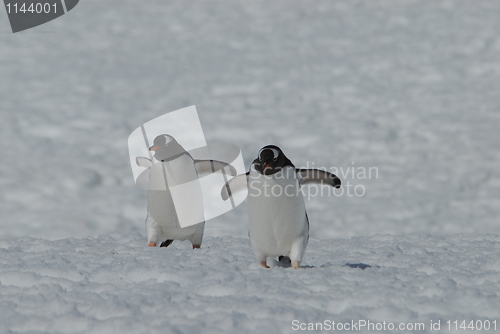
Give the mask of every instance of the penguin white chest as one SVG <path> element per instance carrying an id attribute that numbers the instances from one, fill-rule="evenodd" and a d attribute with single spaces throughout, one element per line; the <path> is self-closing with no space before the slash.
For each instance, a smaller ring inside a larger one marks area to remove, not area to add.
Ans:
<path id="1" fill-rule="evenodd" d="M 170 161 L 159 162 L 153 165 L 151 169 L 150 180 L 148 194 L 148 207 L 150 215 L 161 225 L 173 228 L 196 224 L 204 221 L 203 199 L 202 195 L 201 186 L 198 180 L 198 176 L 191 157 L 187 155 L 183 155 Z"/>
<path id="2" fill-rule="evenodd" d="M 252 245 L 255 251 L 266 256 L 273 257 L 283 255 L 288 256 L 294 244 L 301 238 L 308 239 L 308 226 L 304 201 L 296 175 L 295 168 L 287 166 L 277 173 L 267 176 L 258 173 L 252 164 L 248 181 L 248 208 L 250 227 L 250 237 Z"/>

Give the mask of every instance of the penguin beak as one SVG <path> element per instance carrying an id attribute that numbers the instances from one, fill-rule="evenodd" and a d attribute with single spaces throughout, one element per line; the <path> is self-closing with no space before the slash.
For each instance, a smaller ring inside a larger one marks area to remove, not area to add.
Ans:
<path id="1" fill-rule="evenodd" d="M 153 146 L 149 148 L 149 151 L 155 151 L 161 147 L 158 146 Z"/>
<path id="2" fill-rule="evenodd" d="M 263 170 L 266 171 L 269 167 L 270 169 L 270 163 L 267 164 L 266 163 Z"/>

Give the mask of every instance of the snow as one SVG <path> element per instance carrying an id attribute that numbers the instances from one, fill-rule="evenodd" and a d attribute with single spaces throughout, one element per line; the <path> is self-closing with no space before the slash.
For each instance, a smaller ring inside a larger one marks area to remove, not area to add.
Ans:
<path id="1" fill-rule="evenodd" d="M 311 240 L 302 268 L 297 270 L 277 267 L 267 271 L 255 263 L 248 240 L 231 236 L 206 238 L 202 250 L 192 250 L 188 242 L 176 242 L 169 248 L 144 248 L 144 237 L 141 233 L 123 234 L 114 233 L 96 237 L 72 238 L 53 241 L 28 237 L 2 241 L 0 251 L 1 267 L 0 277 L 2 296 L 0 307 L 2 318 L 0 331 L 66 333 L 108 333 L 114 331 L 133 333 L 187 333 L 192 332 L 217 333 L 292 332 L 292 320 L 305 323 L 326 321 L 348 322 L 368 319 L 373 322 L 424 323 L 429 334 L 431 321 L 444 323 L 449 320 L 492 320 L 498 318 L 500 279 L 500 236 L 482 235 L 467 236 L 458 234 L 439 237 L 422 234 L 381 235 L 337 240 Z M 361 263 L 372 266 L 363 270 L 344 265 Z"/>
<path id="2" fill-rule="evenodd" d="M 0 168 L 0 332 L 149 332 L 292 332 L 292 319 L 306 322 L 364 320 L 397 322 L 500 319 L 498 300 L 500 188 L 499 100 L 500 5 L 497 1 L 432 0 L 332 1 L 189 1 L 106 1 L 86 0 L 62 17 L 34 29 L 12 35 L 4 9 L 0 8 L 0 146 L 2 153 Z M 146 193 L 135 186 L 128 157 L 127 138 L 134 129 L 162 114 L 195 104 L 208 143 L 224 142 L 239 146 L 247 166 L 265 144 L 277 144 L 298 167 L 352 168 L 342 182 L 364 187 L 364 196 L 313 196 L 306 204 L 311 224 L 311 240 L 301 269 L 277 268 L 268 271 L 257 267 L 249 246 L 246 204 L 207 222 L 202 249 L 193 251 L 187 243 L 175 243 L 167 249 L 148 249 L 145 236 Z M 357 178 L 360 169 L 377 168 L 378 178 Z M 364 270 L 343 265 L 347 263 L 372 265 Z"/>

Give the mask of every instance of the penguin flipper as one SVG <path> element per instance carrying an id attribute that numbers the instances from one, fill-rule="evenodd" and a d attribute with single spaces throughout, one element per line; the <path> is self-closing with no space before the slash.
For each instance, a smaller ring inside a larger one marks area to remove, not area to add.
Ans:
<path id="1" fill-rule="evenodd" d="M 326 171 L 321 170 L 317 169 L 304 169 L 296 168 L 296 174 L 298 178 L 301 185 L 313 183 L 330 185 L 338 189 L 341 185 L 341 180 L 335 175 Z"/>
<path id="2" fill-rule="evenodd" d="M 245 189 L 247 189 L 249 173 L 247 172 L 248 173 L 238 175 L 227 182 L 225 184 L 221 190 L 221 196 L 224 201 L 226 201 L 232 194 L 236 193 Z"/>
<path id="3" fill-rule="evenodd" d="M 215 172 L 220 170 L 225 169 L 228 174 L 234 177 L 237 173 L 236 169 L 231 165 L 225 162 L 220 161 L 216 160 L 194 160 L 194 164 L 198 174 L 207 174 Z"/>
<path id="4" fill-rule="evenodd" d="M 152 166 L 152 162 L 151 159 L 145 157 L 139 156 L 137 157 L 136 158 L 136 163 L 138 166 L 148 168 Z"/>

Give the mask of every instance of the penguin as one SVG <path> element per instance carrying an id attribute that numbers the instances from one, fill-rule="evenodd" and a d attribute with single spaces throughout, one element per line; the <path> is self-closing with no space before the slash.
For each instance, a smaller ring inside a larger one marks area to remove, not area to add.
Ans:
<path id="1" fill-rule="evenodd" d="M 190 240 L 193 249 L 200 248 L 203 237 L 205 223 L 202 190 L 198 179 L 200 174 L 211 173 L 221 169 L 226 169 L 227 173 L 232 176 L 236 175 L 236 168 L 224 162 L 213 160 L 195 160 L 176 140 L 172 135 L 163 134 L 156 137 L 149 151 L 153 152 L 156 163 L 145 157 L 136 157 L 136 163 L 140 166 L 150 169 L 147 198 L 148 206 L 148 211 L 145 223 L 149 247 L 167 247 L 175 240 Z"/>
<path id="2" fill-rule="evenodd" d="M 321 170 L 296 168 L 279 147 L 272 145 L 268 145 L 259 150 L 257 157 L 252 163 L 247 173 L 238 175 L 227 182 L 221 191 L 222 200 L 227 200 L 231 194 L 246 188 L 248 189 L 248 197 L 249 237 L 256 260 L 262 267 L 269 268 L 266 262 L 268 257 L 278 258 L 280 263 L 287 263 L 296 269 L 300 267 L 309 238 L 309 222 L 302 193 L 300 189 L 301 185 L 313 183 L 325 184 L 337 188 L 341 187 L 341 180 L 334 174 Z"/>

